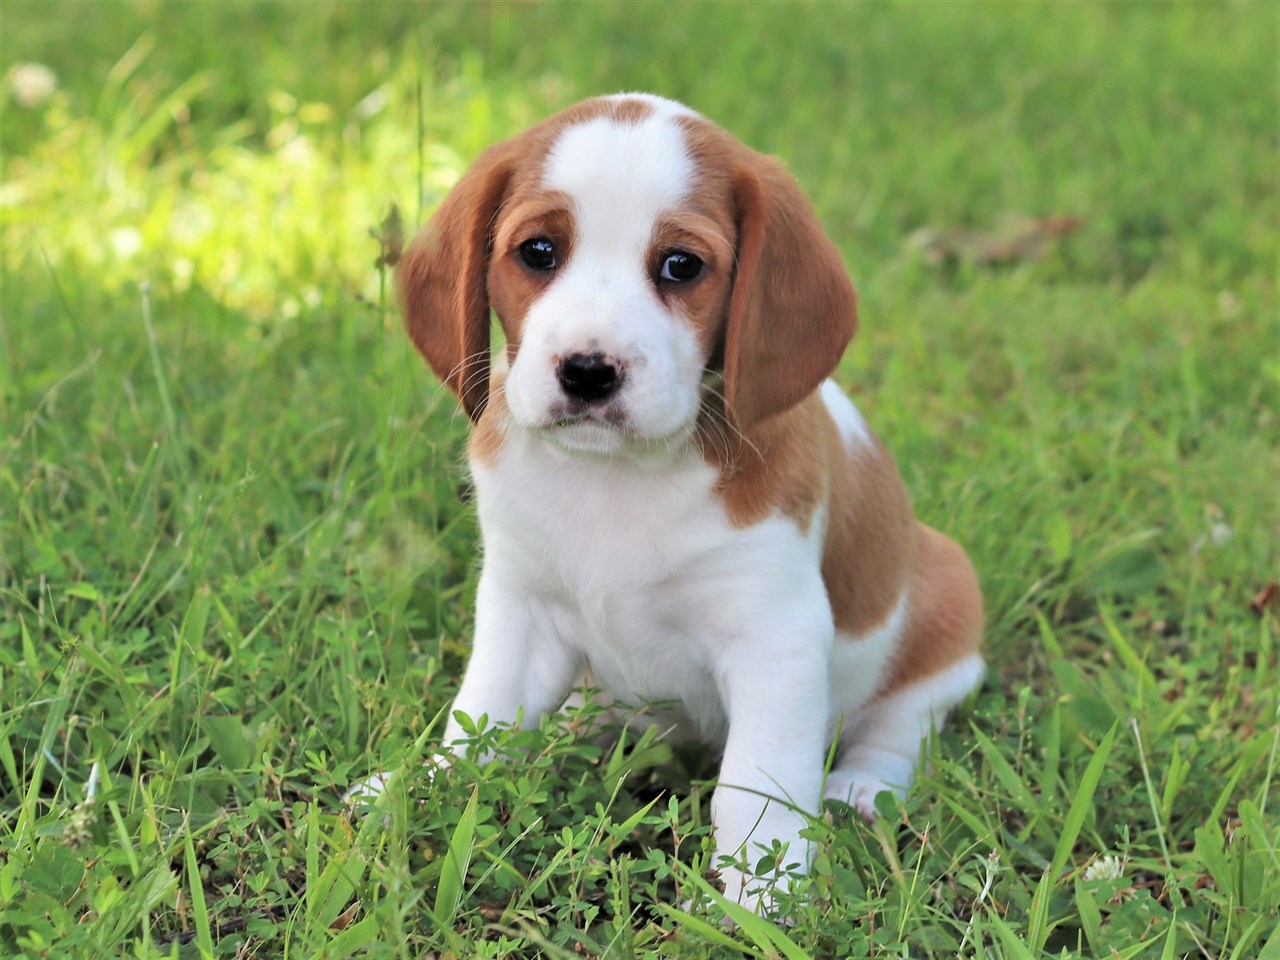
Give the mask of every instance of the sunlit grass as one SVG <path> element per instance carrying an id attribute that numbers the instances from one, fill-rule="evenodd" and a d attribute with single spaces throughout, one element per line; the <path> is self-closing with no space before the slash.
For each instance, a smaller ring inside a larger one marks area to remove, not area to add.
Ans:
<path id="1" fill-rule="evenodd" d="M 353 264 L 372 260 L 366 231 L 394 201 L 416 210 L 419 178 L 428 202 L 435 203 L 461 173 L 466 160 L 442 142 L 420 156 L 413 122 L 376 122 L 385 112 L 410 119 L 414 114 L 412 77 L 389 77 L 341 119 L 328 104 L 302 102 L 282 90 L 263 91 L 271 119 L 264 132 L 243 121 L 205 136 L 193 129 L 190 118 L 204 100 L 218 98 L 217 79 L 203 72 L 170 90 L 158 90 L 143 78 L 154 41 L 145 35 L 110 72 L 99 116 L 72 116 L 65 94 L 56 94 L 43 112 L 43 127 L 29 152 L 12 160 L 4 195 L 10 264 L 39 255 L 55 273 L 64 263 L 93 272 L 110 294 L 132 289 L 144 277 L 178 293 L 197 287 L 228 308 L 265 320 L 295 318 L 303 307 L 316 308 L 333 277 L 344 277 L 356 293 L 372 296 L 378 289 L 374 271 L 352 271 Z M 34 213 L 55 209 L 64 211 L 55 232 Z"/>

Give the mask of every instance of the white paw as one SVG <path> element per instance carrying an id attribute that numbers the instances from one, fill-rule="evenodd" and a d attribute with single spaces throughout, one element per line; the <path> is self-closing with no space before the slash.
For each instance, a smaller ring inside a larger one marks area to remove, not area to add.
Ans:
<path id="1" fill-rule="evenodd" d="M 384 771 L 370 776 L 349 786 L 342 796 L 343 802 L 349 806 L 357 809 L 369 806 L 371 801 L 375 799 L 383 793 L 389 780 L 392 775 L 392 771 Z"/>
<path id="2" fill-rule="evenodd" d="M 828 776 L 824 793 L 826 798 L 846 803 L 869 822 L 873 822 L 879 815 L 875 805 L 875 797 L 882 792 L 889 792 L 900 799 L 905 796 L 905 791 L 888 783 L 873 773 L 857 770 L 833 770 Z"/>
<path id="3" fill-rule="evenodd" d="M 353 814 L 361 814 L 373 806 L 375 800 L 384 793 L 395 771 L 384 771 L 372 775 L 349 786 L 342 796 L 342 800 Z M 436 772 L 446 769 L 450 766 L 450 756 L 437 754 L 423 764 L 428 778 L 433 777 Z"/>

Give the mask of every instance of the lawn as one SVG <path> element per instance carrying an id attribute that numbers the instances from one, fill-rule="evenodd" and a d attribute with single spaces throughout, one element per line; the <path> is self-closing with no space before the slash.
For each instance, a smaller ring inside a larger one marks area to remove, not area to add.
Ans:
<path id="1" fill-rule="evenodd" d="M 0 1 L 0 268 L 0 955 L 39 957 L 1008 957 L 1280 957 L 1280 586 L 1280 480 L 1280 305 L 1277 301 L 1280 22 L 1271 3 L 217 3 Z M 837 374 L 897 456 L 920 516 L 970 548 L 987 594 L 989 681 L 932 745 L 930 772 L 871 826 L 834 804 L 811 827 L 819 850 L 812 878 L 785 901 L 791 922 L 728 925 L 709 881 L 708 804 L 715 763 L 642 734 L 601 747 L 589 713 L 528 730 L 483 729 L 502 759 L 428 780 L 421 772 L 466 659 L 477 568 L 476 525 L 462 458 L 466 419 L 413 353 L 394 310 L 377 233 L 392 204 L 416 228 L 481 148 L 583 96 L 639 88 L 679 98 L 789 165 L 809 193 L 860 289 L 862 329 Z M 398 770 L 380 816 L 349 819 L 339 797 L 348 782 L 380 769 Z"/>

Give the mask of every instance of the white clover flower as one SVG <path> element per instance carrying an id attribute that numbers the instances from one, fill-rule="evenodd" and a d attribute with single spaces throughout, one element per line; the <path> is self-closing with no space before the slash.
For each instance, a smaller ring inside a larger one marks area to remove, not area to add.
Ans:
<path id="1" fill-rule="evenodd" d="M 1124 874 L 1124 865 L 1122 859 L 1114 855 L 1105 855 L 1093 861 L 1085 870 L 1084 877 L 1085 881 L 1102 880 L 1114 880 L 1121 879 Z"/>
<path id="2" fill-rule="evenodd" d="M 36 63 L 20 63 L 13 66 L 9 73 L 9 81 L 15 101 L 23 108 L 32 108 L 40 106 L 48 100 L 58 88 L 57 77 L 53 70 L 44 64 Z"/>

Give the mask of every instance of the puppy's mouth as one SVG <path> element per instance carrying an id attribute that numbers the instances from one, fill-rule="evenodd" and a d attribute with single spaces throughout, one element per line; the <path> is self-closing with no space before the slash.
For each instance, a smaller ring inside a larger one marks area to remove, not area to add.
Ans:
<path id="1" fill-rule="evenodd" d="M 571 453 L 614 455 L 632 445 L 637 437 L 634 426 L 622 411 L 605 409 L 566 409 L 558 407 L 550 411 L 542 422 L 531 425 L 533 434 L 555 447 Z"/>
<path id="2" fill-rule="evenodd" d="M 614 406 L 602 407 L 558 405 L 550 411 L 546 427 L 551 428 L 565 428 L 584 423 L 614 428 L 623 433 L 631 431 L 630 422 L 626 412 Z"/>
<path id="3" fill-rule="evenodd" d="M 555 412 L 544 424 L 533 427 L 533 433 L 552 445 L 569 452 L 633 457 L 664 460 L 683 447 L 693 432 L 694 421 L 680 424 L 673 430 L 651 432 L 642 428 L 624 410 L 607 408 Z"/>

